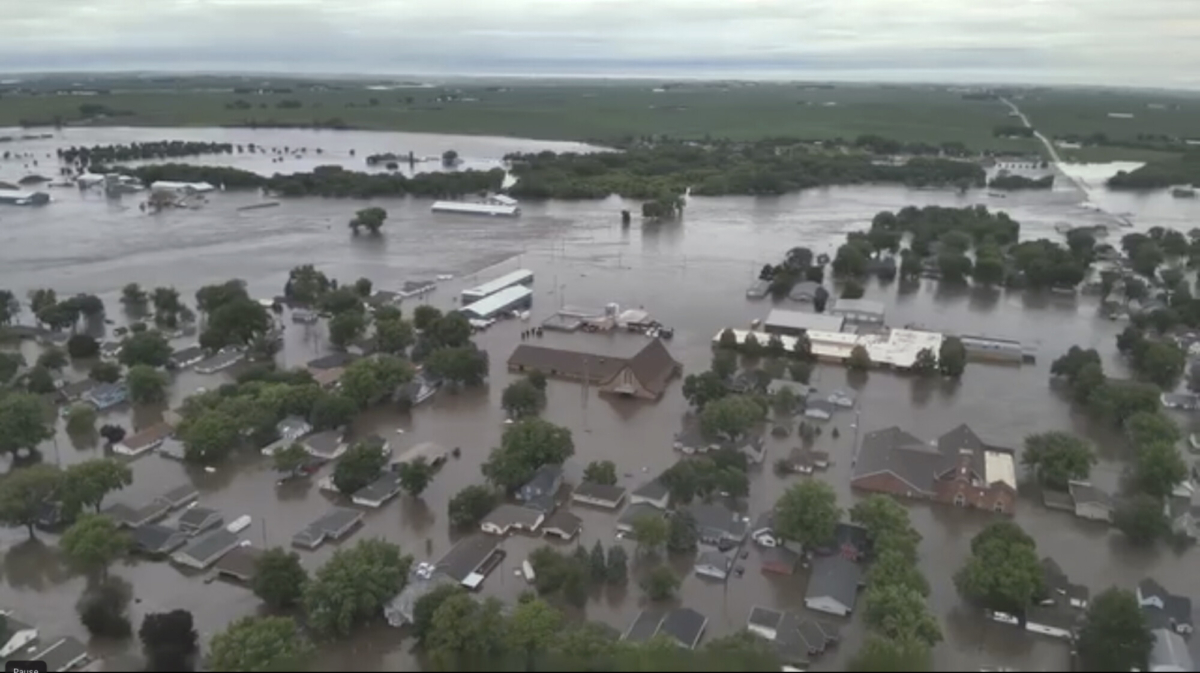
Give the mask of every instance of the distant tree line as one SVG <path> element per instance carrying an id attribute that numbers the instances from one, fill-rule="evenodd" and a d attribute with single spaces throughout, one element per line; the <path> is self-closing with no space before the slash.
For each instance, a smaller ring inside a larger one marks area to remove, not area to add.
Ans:
<path id="1" fill-rule="evenodd" d="M 1112 189 L 1139 190 L 1159 189 L 1179 185 L 1191 185 L 1200 184 L 1200 151 L 1191 151 L 1178 158 L 1150 162 L 1132 171 L 1120 171 L 1107 181 L 1107 186 Z"/>
<path id="2" fill-rule="evenodd" d="M 519 181 L 509 190 L 513 197 L 531 199 L 603 199 L 615 193 L 628 198 L 657 199 L 663 194 L 683 194 L 689 187 L 693 195 L 713 196 L 736 195 L 775 195 L 827 185 L 874 183 L 902 184 L 916 187 L 933 186 L 981 187 L 986 183 L 983 169 L 974 163 L 937 157 L 915 157 L 902 165 L 874 164 L 869 155 L 830 154 L 790 139 L 749 144 L 721 143 L 705 146 L 679 142 L 665 142 L 629 149 L 623 152 L 514 154 L 506 157 Z"/>
<path id="3" fill-rule="evenodd" d="M 158 181 L 206 182 L 230 189 L 262 189 L 280 196 L 315 196 L 341 198 L 366 198 L 409 195 L 434 198 L 454 197 L 499 190 L 506 174 L 502 169 L 423 173 L 410 177 L 397 174 L 375 174 L 346 170 L 339 166 L 320 166 L 307 173 L 278 174 L 268 177 L 238 168 L 184 164 L 160 164 L 136 167 L 92 167 L 97 172 L 117 172 L 134 176 L 147 183 Z"/>
<path id="4" fill-rule="evenodd" d="M 228 143 L 182 141 L 176 140 L 109 145 L 98 145 L 90 147 L 71 147 L 57 150 L 57 155 L 61 161 L 85 166 L 94 163 L 100 164 L 118 161 L 129 161 L 161 159 L 212 154 L 233 154 L 235 145 Z"/>
<path id="5" fill-rule="evenodd" d="M 1019 175 L 1002 175 L 994 178 L 988 182 L 988 187 L 993 189 L 1006 190 L 1047 190 L 1052 188 L 1055 180 L 1054 175 L 1048 175 L 1041 178 L 1030 178 Z"/>

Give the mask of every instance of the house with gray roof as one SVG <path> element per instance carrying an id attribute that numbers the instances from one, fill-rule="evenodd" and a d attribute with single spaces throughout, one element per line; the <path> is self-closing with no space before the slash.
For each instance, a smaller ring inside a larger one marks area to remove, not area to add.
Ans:
<path id="1" fill-rule="evenodd" d="M 582 529 L 582 521 L 579 517 L 565 509 L 561 509 L 550 516 L 544 523 L 542 527 L 545 534 L 554 536 L 564 540 L 574 539 Z"/>
<path id="2" fill-rule="evenodd" d="M 354 504 L 378 509 L 401 492 L 399 473 L 386 471 L 375 480 L 354 493 L 351 499 Z"/>
<path id="3" fill-rule="evenodd" d="M 175 351 L 169 356 L 167 366 L 171 369 L 184 369 L 195 365 L 203 360 L 206 356 L 206 350 L 199 346 L 193 346 Z"/>
<path id="4" fill-rule="evenodd" d="M 664 510 L 668 508 L 670 497 L 670 493 L 668 488 L 664 485 L 657 478 L 642 485 L 630 493 L 629 501 L 631 505 L 638 504 L 646 504 L 651 505 L 659 509 Z"/>
<path id="5" fill-rule="evenodd" d="M 844 617 L 850 615 L 854 608 L 862 578 L 862 571 L 859 564 L 840 555 L 821 556 L 814 559 L 811 565 L 811 572 L 804 600 L 805 606 L 810 609 Z"/>
<path id="6" fill-rule="evenodd" d="M 622 635 L 621 640 L 636 643 L 640 643 L 648 641 L 654 637 L 664 616 L 663 612 L 651 609 L 641 610 Z"/>
<path id="7" fill-rule="evenodd" d="M 483 532 L 498 535 L 505 535 L 513 529 L 534 532 L 545 520 L 545 514 L 538 510 L 509 503 L 503 503 L 486 516 L 481 522 L 480 527 Z"/>
<path id="8" fill-rule="evenodd" d="M 670 638 L 679 646 L 689 650 L 695 649 L 703 635 L 708 621 L 707 617 L 692 608 L 677 608 L 667 612 L 657 629 L 656 635 L 664 635 Z"/>
<path id="9" fill-rule="evenodd" d="M 292 539 L 292 545 L 311 550 L 315 549 L 328 540 L 339 540 L 350 534 L 363 519 L 363 513 L 354 509 L 339 507 L 333 507 L 325 514 L 294 535 Z"/>
<path id="10" fill-rule="evenodd" d="M 666 518 L 667 514 L 664 510 L 647 503 L 631 503 L 622 513 L 617 522 L 616 527 L 618 531 L 627 534 L 632 534 L 635 521 L 646 516 Z"/>
<path id="11" fill-rule="evenodd" d="M 130 536 L 134 547 L 138 551 L 151 555 L 162 554 L 169 554 L 177 550 L 187 543 L 189 536 L 185 533 L 164 525 L 151 523 L 134 528 Z"/>
<path id="12" fill-rule="evenodd" d="M 591 482 L 582 482 L 573 489 L 571 496 L 573 502 L 580 503 L 611 510 L 616 509 L 625 500 L 627 489 L 621 486 L 600 484 Z"/>
<path id="13" fill-rule="evenodd" d="M 757 606 L 751 609 L 746 625 L 748 631 L 771 642 L 783 663 L 793 665 L 807 666 L 809 662 L 837 644 L 840 638 L 838 630 L 835 626 L 823 621 L 805 618 L 791 611 L 781 611 Z"/>
<path id="14" fill-rule="evenodd" d="M 729 555 L 716 550 L 708 550 L 700 553 L 694 564 L 694 570 L 697 575 L 713 578 L 723 581 L 727 579 L 733 568 L 734 562 Z"/>
<path id="15" fill-rule="evenodd" d="M 746 517 L 719 503 L 694 503 L 683 510 L 691 516 L 695 525 L 696 536 L 700 542 L 716 546 L 729 547 L 740 545 L 746 538 L 749 527 Z"/>
<path id="16" fill-rule="evenodd" d="M 276 431 L 281 439 L 290 442 L 298 440 L 313 431 L 313 426 L 304 418 L 300 416 L 292 415 L 284 418 L 276 424 Z"/>
<path id="17" fill-rule="evenodd" d="M 1071 480 L 1068 486 L 1068 491 L 1071 497 L 1073 511 L 1078 517 L 1096 521 L 1111 522 L 1114 508 L 1113 499 L 1109 494 L 1088 482 Z"/>
<path id="18" fill-rule="evenodd" d="M 1154 641 L 1150 656 L 1150 672 L 1192 672 L 1196 670 L 1186 642 L 1180 635 L 1166 628 L 1157 628 L 1152 630 Z"/>
<path id="19" fill-rule="evenodd" d="M 172 560 L 179 564 L 199 570 L 206 570 L 218 561 L 222 556 L 238 546 L 241 541 L 236 534 L 230 532 L 223 528 L 217 528 L 194 539 L 187 545 L 172 555 Z"/>
<path id="20" fill-rule="evenodd" d="M 530 480 L 520 487 L 516 495 L 518 501 L 527 502 L 546 496 L 552 497 L 557 493 L 563 482 L 563 469 L 561 465 L 546 464 L 536 470 Z"/>
<path id="21" fill-rule="evenodd" d="M 165 503 L 170 509 L 176 509 L 185 505 L 195 500 L 199 497 L 199 490 L 190 484 L 183 484 L 167 491 L 157 498 Z"/>
<path id="22" fill-rule="evenodd" d="M 192 537 L 222 525 L 224 521 L 221 513 L 214 509 L 196 506 L 188 509 L 179 517 L 178 524 L 179 530 Z"/>
<path id="23" fill-rule="evenodd" d="M 71 637 L 61 637 L 41 648 L 28 659 L 45 663 L 45 670 L 49 672 L 61 672 L 73 670 L 89 661 L 90 657 L 88 650 L 80 641 Z"/>
<path id="24" fill-rule="evenodd" d="M 333 460 L 339 458 L 348 450 L 349 446 L 341 429 L 334 429 L 313 434 L 307 436 L 301 442 L 310 455 L 326 460 Z"/>
<path id="25" fill-rule="evenodd" d="M 1136 595 L 1149 623 L 1152 628 L 1166 628 L 1180 634 L 1188 635 L 1193 632 L 1192 601 L 1190 597 L 1172 594 L 1153 579 L 1145 578 L 1136 586 Z"/>
<path id="26" fill-rule="evenodd" d="M 247 584 L 251 582 L 255 576 L 259 559 L 264 551 L 248 545 L 241 545 L 228 552 L 213 565 L 217 575 L 223 577 Z"/>
<path id="27" fill-rule="evenodd" d="M 39 638 L 39 631 L 35 626 L 25 623 L 16 618 L 11 611 L 0 611 L 4 618 L 0 630 L 0 658 L 8 658 L 15 653 L 20 651 Z"/>
<path id="28" fill-rule="evenodd" d="M 1076 609 L 1086 609 L 1089 603 L 1090 591 L 1086 586 L 1070 582 L 1069 578 L 1056 561 L 1049 557 L 1045 557 L 1040 560 L 1043 572 L 1043 584 L 1048 594 L 1038 603 L 1044 606 L 1054 604 L 1063 603 Z"/>
<path id="29" fill-rule="evenodd" d="M 129 528 L 134 528 L 157 521 L 165 517 L 171 511 L 168 503 L 161 499 L 156 499 L 144 505 L 137 507 L 130 506 L 122 503 L 115 503 L 105 508 L 103 513 L 113 519 L 118 525 Z"/>
<path id="30" fill-rule="evenodd" d="M 471 583 L 469 578 L 476 574 L 495 553 L 500 551 L 501 539 L 495 536 L 476 533 L 460 540 L 435 563 L 437 571 L 446 575 L 458 583 L 466 585 Z"/>
<path id="31" fill-rule="evenodd" d="M 804 414 L 806 418 L 825 421 L 831 419 L 838 408 L 824 396 L 817 392 L 812 392 L 805 399 L 805 405 Z"/>

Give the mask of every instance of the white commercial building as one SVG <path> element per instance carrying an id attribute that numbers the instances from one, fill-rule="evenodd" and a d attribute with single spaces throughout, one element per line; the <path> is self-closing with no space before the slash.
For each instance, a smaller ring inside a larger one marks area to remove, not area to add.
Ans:
<path id="1" fill-rule="evenodd" d="M 909 370 L 915 362 L 917 355 L 921 350 L 930 349 L 936 356 L 945 337 L 940 333 L 905 329 L 892 329 L 882 334 L 857 334 L 811 330 L 807 332 L 813 355 L 821 360 L 839 362 L 846 360 L 856 346 L 864 346 L 873 365 Z M 739 345 L 752 333 L 760 345 L 765 345 L 772 335 L 760 331 L 731 330 Z M 778 336 L 786 351 L 794 349 L 795 338 L 790 336 Z M 719 343 L 724 330 L 714 336 L 713 343 Z"/>

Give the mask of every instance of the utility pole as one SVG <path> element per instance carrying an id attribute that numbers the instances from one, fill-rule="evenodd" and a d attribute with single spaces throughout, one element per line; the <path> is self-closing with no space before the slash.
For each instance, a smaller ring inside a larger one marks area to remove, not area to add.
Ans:
<path id="1" fill-rule="evenodd" d="M 583 431 L 590 433 L 590 429 L 588 426 L 588 416 L 587 412 L 590 382 L 589 371 L 589 359 L 585 356 L 583 359 L 583 365 L 584 371 L 582 391 Z"/>
<path id="2" fill-rule="evenodd" d="M 261 527 L 261 533 L 263 548 L 264 550 L 269 548 L 267 544 L 266 522 L 265 517 L 260 519 Z"/>

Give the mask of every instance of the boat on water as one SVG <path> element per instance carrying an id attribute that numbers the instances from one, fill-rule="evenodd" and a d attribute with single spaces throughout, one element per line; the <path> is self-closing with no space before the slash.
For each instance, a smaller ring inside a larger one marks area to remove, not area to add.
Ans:
<path id="1" fill-rule="evenodd" d="M 500 217 L 516 217 L 520 215 L 520 208 L 517 201 L 505 195 L 496 194 L 479 201 L 452 201 L 440 200 L 435 202 L 430 209 L 435 212 L 451 213 Z"/>
<path id="2" fill-rule="evenodd" d="M 1196 190 L 1189 186 L 1187 187 L 1176 187 L 1171 190 L 1172 196 L 1176 198 L 1196 198 Z"/>
<path id="3" fill-rule="evenodd" d="M 1002 192 L 994 191 L 990 191 L 986 194 L 990 197 L 995 198 L 1006 198 L 1007 194 Z"/>
<path id="4" fill-rule="evenodd" d="M 532 566 L 530 562 L 527 560 L 522 562 L 522 568 L 521 570 L 527 582 L 533 582 L 536 577 Z"/>

